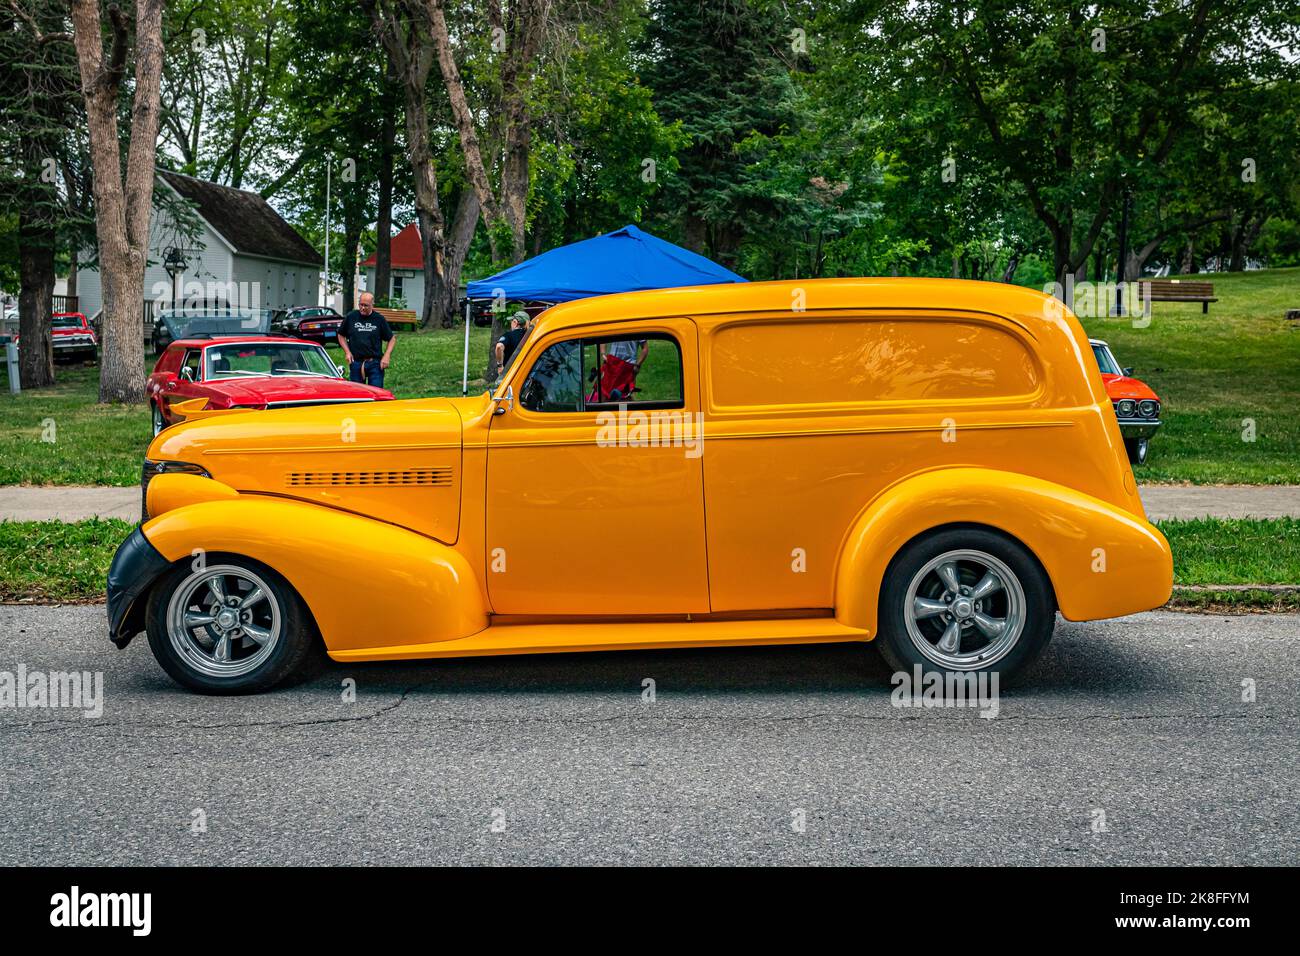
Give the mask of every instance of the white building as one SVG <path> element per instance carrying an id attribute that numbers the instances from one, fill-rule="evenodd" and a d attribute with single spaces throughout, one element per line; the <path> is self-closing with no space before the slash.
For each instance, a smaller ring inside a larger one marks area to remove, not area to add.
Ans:
<path id="1" fill-rule="evenodd" d="M 144 299 L 155 307 L 171 305 L 174 300 L 221 299 L 236 307 L 280 309 L 318 304 L 323 257 L 257 193 L 223 186 L 176 173 L 159 170 L 144 285 Z M 77 283 L 79 310 L 93 320 L 102 311 L 102 290 L 98 268 L 80 268 Z M 167 273 L 164 262 L 170 249 L 179 249 L 187 267 L 174 278 Z M 190 206 L 198 232 L 179 226 L 173 210 L 182 203 Z"/>

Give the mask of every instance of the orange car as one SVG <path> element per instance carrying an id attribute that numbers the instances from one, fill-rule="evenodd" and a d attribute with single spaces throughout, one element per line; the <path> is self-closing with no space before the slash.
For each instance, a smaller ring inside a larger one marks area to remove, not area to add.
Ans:
<path id="1" fill-rule="evenodd" d="M 150 445 L 144 471 L 147 517 L 116 554 L 107 580 L 110 639 L 123 648 L 142 629 L 162 667 L 184 686 L 214 694 L 269 688 L 299 668 L 321 646 L 338 662 L 590 650 L 872 641 L 895 669 L 943 674 L 1016 673 L 1043 651 L 1058 613 L 1073 621 L 1112 617 L 1160 606 L 1171 594 L 1172 562 L 1166 539 L 1146 520 L 1117 423 L 1086 336 L 1074 315 L 1038 292 L 1001 284 L 925 279 L 838 279 L 708 286 L 591 298 L 545 311 L 494 394 L 247 412 L 183 408 L 187 422 L 162 432 Z M 633 365 L 631 395 L 613 402 L 597 384 L 610 356 Z"/>
<path id="2" fill-rule="evenodd" d="M 1128 456 L 1133 464 L 1143 464 L 1147 459 L 1150 439 L 1162 424 L 1160 420 L 1161 402 L 1155 392 L 1142 381 L 1132 376 L 1133 368 L 1120 368 L 1106 341 L 1090 339 L 1090 343 L 1118 421 Z"/>

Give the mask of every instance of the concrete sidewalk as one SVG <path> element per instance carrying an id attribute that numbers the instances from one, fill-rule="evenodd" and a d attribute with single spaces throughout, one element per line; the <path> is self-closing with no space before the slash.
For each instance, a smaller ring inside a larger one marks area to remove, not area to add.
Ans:
<path id="1" fill-rule="evenodd" d="M 1210 516 L 1230 518 L 1251 517 L 1255 518 L 1300 517 L 1300 486 L 1251 486 L 1247 485 L 1203 486 L 1141 485 L 1141 494 L 1150 519 L 1191 518 Z M 92 517 L 117 518 L 133 522 L 140 518 L 140 493 L 138 487 L 54 487 L 0 486 L 0 520 L 47 520 L 76 521 Z"/>
<path id="2" fill-rule="evenodd" d="M 1150 520 L 1181 519 L 1205 517 L 1236 518 L 1261 518 L 1300 517 L 1300 485 L 1233 485 L 1211 486 L 1171 485 L 1144 485 L 1138 487 Z"/>
<path id="3" fill-rule="evenodd" d="M 0 520 L 32 521 L 53 520 L 72 522 L 94 517 L 122 519 L 131 522 L 139 522 L 141 511 L 140 487 L 72 486 L 0 486 Z"/>

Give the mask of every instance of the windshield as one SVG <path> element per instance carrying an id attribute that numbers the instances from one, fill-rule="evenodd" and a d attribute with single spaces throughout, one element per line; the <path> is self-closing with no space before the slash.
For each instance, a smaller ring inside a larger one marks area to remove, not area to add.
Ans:
<path id="1" fill-rule="evenodd" d="M 71 316 L 55 316 L 52 320 L 53 327 L 58 328 L 82 328 L 82 318 L 78 315 Z"/>
<path id="2" fill-rule="evenodd" d="M 209 347 L 206 352 L 205 367 L 205 378 L 209 380 L 261 376 L 310 376 L 338 378 L 338 371 L 326 352 L 318 346 L 289 343 L 237 343 L 229 345 Z"/>
<path id="3" fill-rule="evenodd" d="M 168 310 L 158 317 L 173 339 L 196 336 L 245 335 L 264 334 L 270 330 L 270 310 L 260 309 L 225 309 L 221 310 Z"/>
<path id="4" fill-rule="evenodd" d="M 1121 372 L 1116 363 L 1107 346 L 1103 344 L 1095 344 L 1093 347 L 1094 354 L 1100 370 L 1104 374 L 1120 375 Z"/>

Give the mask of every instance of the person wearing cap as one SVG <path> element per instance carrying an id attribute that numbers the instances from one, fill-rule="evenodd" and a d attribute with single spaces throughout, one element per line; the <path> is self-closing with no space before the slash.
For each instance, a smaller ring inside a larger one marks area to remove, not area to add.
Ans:
<path id="1" fill-rule="evenodd" d="M 497 379 L 502 375 L 530 330 L 533 321 L 525 310 L 518 310 L 511 316 L 509 329 L 495 344 L 496 370 Z"/>

